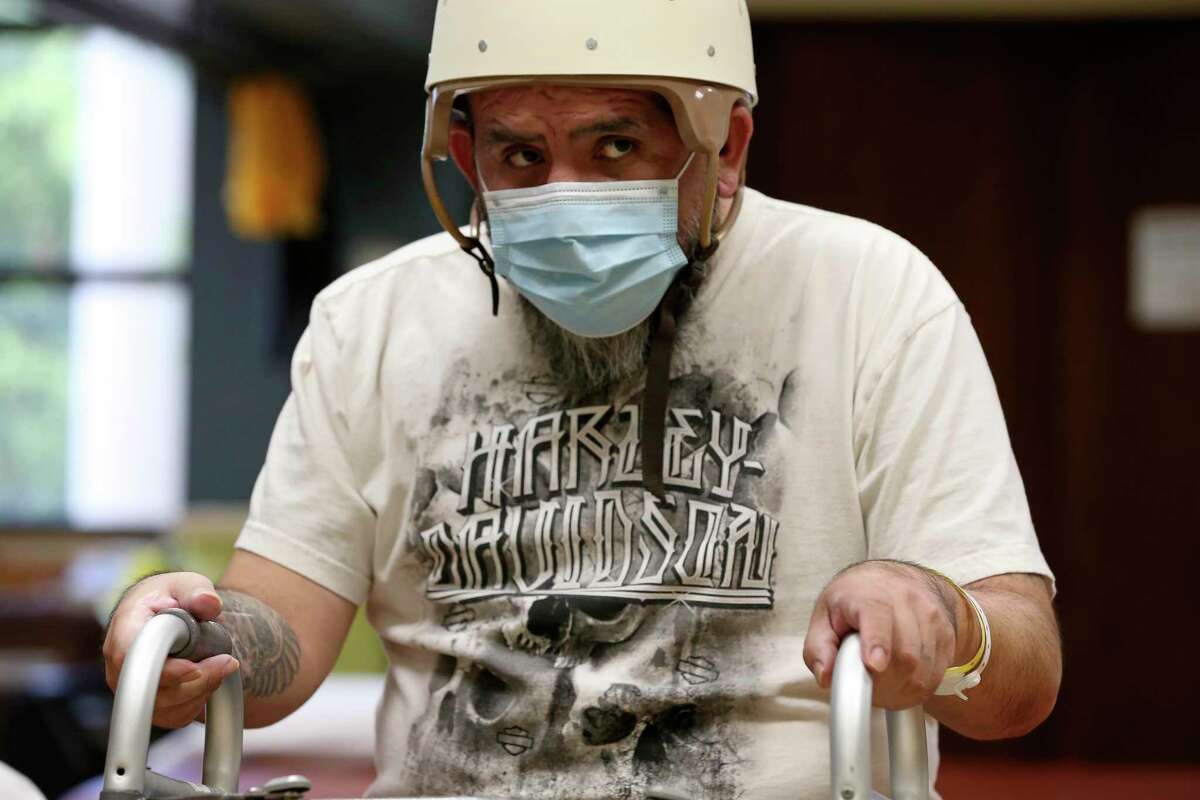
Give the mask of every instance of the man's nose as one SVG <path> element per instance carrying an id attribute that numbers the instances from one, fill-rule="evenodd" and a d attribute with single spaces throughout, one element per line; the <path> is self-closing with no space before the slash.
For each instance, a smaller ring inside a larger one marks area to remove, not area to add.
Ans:
<path id="1" fill-rule="evenodd" d="M 567 182 L 580 182 L 595 181 L 604 179 L 593 171 L 589 171 L 584 165 L 565 160 L 556 160 L 551 163 L 546 182 L 550 183 Z"/>

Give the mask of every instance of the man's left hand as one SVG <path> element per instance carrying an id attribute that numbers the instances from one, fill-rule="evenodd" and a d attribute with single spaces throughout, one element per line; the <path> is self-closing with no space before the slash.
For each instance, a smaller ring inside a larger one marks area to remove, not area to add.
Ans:
<path id="1" fill-rule="evenodd" d="M 959 596 L 944 580 L 918 567 L 894 561 L 867 561 L 841 571 L 828 585 L 817 600 L 804 646 L 804 659 L 822 688 L 830 687 L 837 648 L 848 633 L 857 631 L 861 638 L 864 662 L 874 679 L 873 705 L 891 709 L 901 709 L 923 704 L 937 689 L 947 668 L 970 658 L 959 653 L 979 644 L 966 615 L 961 615 L 967 626 L 960 634 Z"/>

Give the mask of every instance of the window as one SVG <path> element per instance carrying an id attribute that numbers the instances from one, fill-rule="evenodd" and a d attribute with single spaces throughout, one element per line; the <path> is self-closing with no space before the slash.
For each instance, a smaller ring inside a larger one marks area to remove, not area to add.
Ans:
<path id="1" fill-rule="evenodd" d="M 0 35 L 0 525 L 66 525 L 75 528 L 160 530 L 172 525 L 182 514 L 184 501 L 191 202 L 192 190 L 194 84 L 190 68 L 179 56 L 106 28 L 49 31 L 7 31 Z"/>

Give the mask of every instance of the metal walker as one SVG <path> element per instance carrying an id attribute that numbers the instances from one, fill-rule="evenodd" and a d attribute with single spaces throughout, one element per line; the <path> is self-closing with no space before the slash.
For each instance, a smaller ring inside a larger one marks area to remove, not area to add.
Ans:
<path id="1" fill-rule="evenodd" d="M 240 794 L 239 790 L 244 716 L 242 679 L 239 671 L 227 677 L 209 699 L 206 708 L 205 744 L 201 785 L 158 774 L 146 766 L 153 709 L 163 666 L 168 655 L 198 662 L 214 655 L 232 653 L 232 639 L 224 627 L 215 622 L 198 623 L 189 613 L 178 609 L 168 609 L 156 615 L 145 625 L 128 652 L 119 677 L 112 714 L 103 785 L 99 800 L 182 800 L 202 798 L 295 800 L 311 787 L 303 776 L 287 776 Z"/>
<path id="2" fill-rule="evenodd" d="M 116 692 L 100 800 L 300 800 L 311 784 L 300 775 L 285 776 L 241 794 L 239 784 L 242 755 L 243 713 L 242 680 L 239 671 L 228 676 L 207 703 L 202 783 L 198 784 L 167 777 L 148 768 L 147 761 L 152 714 L 162 668 L 168 655 L 198 661 L 213 655 L 233 652 L 230 634 L 217 622 L 199 623 L 183 610 L 169 609 L 153 617 L 139 633 L 123 665 Z M 872 799 L 870 737 L 872 680 L 862 662 L 859 635 L 846 636 L 836 658 L 832 685 L 830 739 L 832 800 L 868 800 Z M 924 715 L 921 707 L 886 712 L 887 721 L 892 800 L 929 800 L 929 770 Z M 646 800 L 678 797 L 673 791 L 651 792 Z"/>

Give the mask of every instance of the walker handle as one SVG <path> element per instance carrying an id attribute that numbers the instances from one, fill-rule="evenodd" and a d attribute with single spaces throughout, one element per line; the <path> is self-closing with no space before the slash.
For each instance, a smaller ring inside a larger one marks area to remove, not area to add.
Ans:
<path id="1" fill-rule="evenodd" d="M 202 785 L 190 784 L 159 776 L 146 770 L 152 716 L 162 670 L 167 656 L 173 656 L 198 661 L 213 655 L 232 652 L 232 639 L 224 627 L 214 621 L 199 623 L 189 614 L 179 609 L 168 609 L 151 618 L 139 633 L 128 652 L 119 677 L 113 707 L 101 800 L 140 800 L 153 796 L 233 795 L 238 793 L 242 751 L 243 719 L 243 693 L 240 671 L 230 674 L 209 698 L 206 706 L 205 745 Z"/>
<path id="2" fill-rule="evenodd" d="M 830 735 L 832 800 L 868 800 L 872 797 L 871 782 L 871 704 L 873 681 L 863 662 L 860 636 L 853 633 L 845 636 L 835 661 L 832 684 Z M 918 706 L 906 710 L 886 712 L 892 800 L 929 800 L 929 770 L 924 711 Z"/>

